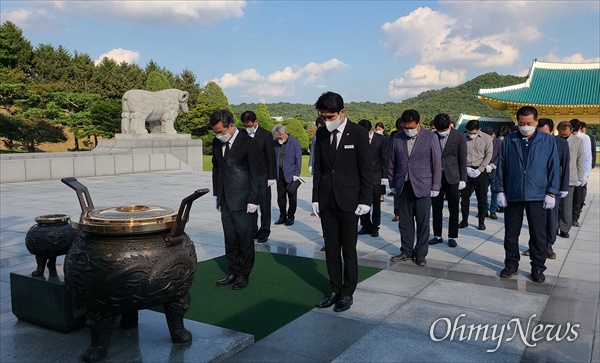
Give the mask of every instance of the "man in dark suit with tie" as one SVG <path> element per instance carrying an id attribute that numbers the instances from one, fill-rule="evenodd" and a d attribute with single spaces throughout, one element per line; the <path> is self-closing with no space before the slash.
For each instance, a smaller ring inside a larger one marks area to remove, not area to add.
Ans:
<path id="1" fill-rule="evenodd" d="M 448 225 L 448 244 L 451 248 L 457 246 L 456 238 L 458 238 L 458 219 L 459 213 L 460 191 L 466 186 L 467 174 L 466 164 L 467 152 L 467 148 L 466 141 L 462 133 L 450 127 L 450 117 L 446 114 L 438 114 L 434 119 L 435 133 L 438 138 L 442 152 L 441 156 L 442 168 L 442 175 L 440 192 L 437 197 L 432 198 L 433 225 L 434 237 L 429 242 L 430 246 L 443 242 L 442 233 L 442 224 L 444 200 L 447 199 L 448 203 L 449 218 Z"/>
<path id="2" fill-rule="evenodd" d="M 257 142 L 247 134 L 239 132 L 234 125 L 233 115 L 227 110 L 216 110 L 210 117 L 209 123 L 215 135 L 213 142 L 212 172 L 213 192 L 216 197 L 216 207 L 221 213 L 221 217 L 224 233 L 226 258 L 228 263 L 228 271 L 226 277 L 216 282 L 216 286 L 233 285 L 232 289 L 237 290 L 245 288 L 249 282 L 249 276 L 253 267 L 255 254 L 253 236 L 256 227 L 257 209 L 260 198 L 259 194 L 262 166 Z"/>
<path id="3" fill-rule="evenodd" d="M 268 131 L 258 125 L 256 114 L 251 111 L 246 111 L 240 117 L 245 129 L 239 131 L 246 133 L 256 140 L 260 152 L 258 156 L 262 159 L 262 169 L 259 193 L 260 197 L 259 208 L 260 206 L 260 228 L 256 227 L 256 232 L 254 236 L 258 243 L 263 243 L 267 241 L 270 234 L 271 216 L 271 188 L 276 182 L 275 160 L 273 142 L 273 138 L 270 131 Z"/>
<path id="4" fill-rule="evenodd" d="M 343 99 L 338 93 L 326 92 L 321 95 L 314 105 L 325 121 L 325 126 L 317 130 L 312 198 L 313 212 L 320 217 L 325 242 L 327 267 L 331 286 L 331 293 L 323 298 L 315 307 L 320 308 L 327 308 L 335 305 L 334 311 L 339 312 L 348 310 L 353 302 L 353 294 L 358 283 L 357 230 L 358 217 L 369 212 L 373 194 L 372 170 L 367 130 L 347 119 Z"/>
<path id="5" fill-rule="evenodd" d="M 401 247 L 399 255 L 391 257 L 392 262 L 408 261 L 413 260 L 418 266 L 425 266 L 427 262 L 425 258 L 428 252 L 430 229 L 431 198 L 438 196 L 440 191 L 442 170 L 441 151 L 438 136 L 421 126 L 419 113 L 415 110 L 405 110 L 401 116 L 405 131 L 396 133 L 391 142 L 389 158 L 388 176 L 390 187 L 396 196 L 398 194 L 399 228 L 401 239 Z"/>
<path id="6" fill-rule="evenodd" d="M 373 198 L 371 206 L 371 212 L 360 216 L 360 222 L 361 228 L 358 232 L 358 235 L 370 234 L 373 237 L 379 237 L 379 228 L 381 220 L 381 197 L 383 190 L 380 185 L 387 185 L 387 137 L 373 131 L 371 121 L 364 119 L 358 122 L 358 124 L 368 130 L 370 149 L 370 156 L 372 167 L 373 193 Z"/>

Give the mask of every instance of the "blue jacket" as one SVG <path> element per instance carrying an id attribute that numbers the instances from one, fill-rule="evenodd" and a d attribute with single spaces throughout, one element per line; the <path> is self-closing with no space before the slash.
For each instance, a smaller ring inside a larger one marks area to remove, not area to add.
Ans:
<path id="1" fill-rule="evenodd" d="M 523 137 L 520 132 L 511 133 L 505 137 L 499 156 L 496 180 L 498 192 L 504 192 L 508 202 L 543 201 L 546 194 L 550 193 L 559 196 L 559 172 L 560 168 L 556 143 L 554 136 L 536 130 L 533 138 L 530 142 L 527 160 L 523 160 L 523 155 L 521 143 Z"/>
<path id="2" fill-rule="evenodd" d="M 302 152 L 300 143 L 297 139 L 288 134 L 289 136 L 286 142 L 286 146 L 284 152 L 283 165 L 279 165 L 279 155 L 281 147 L 278 140 L 274 140 L 274 147 L 276 167 L 276 179 L 279 179 L 280 168 L 283 168 L 284 179 L 287 183 L 291 183 L 293 180 L 293 176 L 300 176 L 302 161 Z"/>

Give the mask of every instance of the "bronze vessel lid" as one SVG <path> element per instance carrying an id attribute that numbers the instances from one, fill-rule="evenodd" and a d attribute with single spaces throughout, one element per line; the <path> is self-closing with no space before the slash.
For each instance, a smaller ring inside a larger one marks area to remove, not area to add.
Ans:
<path id="1" fill-rule="evenodd" d="M 176 220 L 177 214 L 173 209 L 165 207 L 150 205 L 126 205 L 124 206 L 112 207 L 87 211 L 82 213 L 80 217 L 71 217 L 71 223 L 72 227 L 78 230 L 88 232 L 110 234 L 124 234 L 147 233 L 162 231 L 172 228 Z"/>

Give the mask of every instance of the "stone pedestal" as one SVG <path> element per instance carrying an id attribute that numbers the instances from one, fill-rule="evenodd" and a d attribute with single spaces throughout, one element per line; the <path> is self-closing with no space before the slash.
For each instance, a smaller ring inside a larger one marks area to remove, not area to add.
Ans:
<path id="1" fill-rule="evenodd" d="M 10 280 L 12 311 L 17 318 L 61 332 L 68 333 L 81 328 L 85 326 L 85 309 L 76 307 L 72 296 L 64 283 L 63 268 L 59 268 L 57 277 L 31 277 L 31 269 L 10 273 Z"/>
<path id="2" fill-rule="evenodd" d="M 164 140 L 169 139 L 186 140 L 191 140 L 191 134 L 176 134 L 154 133 L 149 133 L 147 134 L 115 134 L 115 139 L 118 140 Z"/>

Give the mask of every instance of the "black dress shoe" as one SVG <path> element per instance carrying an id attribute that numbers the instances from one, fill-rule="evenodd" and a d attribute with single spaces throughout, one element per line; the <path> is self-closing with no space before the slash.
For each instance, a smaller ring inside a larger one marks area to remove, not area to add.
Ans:
<path id="1" fill-rule="evenodd" d="M 331 293 L 330 295 L 324 297 L 320 302 L 315 305 L 316 308 L 327 308 L 332 306 L 337 303 L 340 299 L 340 295 L 339 295 L 335 293 Z"/>
<path id="2" fill-rule="evenodd" d="M 401 254 L 391 257 L 390 260 L 392 262 L 397 262 L 408 261 L 412 260 L 412 256 L 410 256 L 404 253 L 401 253 Z"/>
<path id="3" fill-rule="evenodd" d="M 441 238 L 435 237 L 429 240 L 429 245 L 433 245 L 438 244 L 443 242 L 443 239 Z"/>
<path id="4" fill-rule="evenodd" d="M 284 224 L 286 222 L 286 218 L 281 217 L 273 224 L 277 225 Z"/>
<path id="5" fill-rule="evenodd" d="M 480 222 L 477 229 L 480 230 L 486 230 L 486 227 L 484 223 L 482 222 L 481 224 Z"/>
<path id="6" fill-rule="evenodd" d="M 497 213 L 504 213 L 504 208 L 502 207 L 498 207 Z"/>
<path id="7" fill-rule="evenodd" d="M 497 214 L 495 213 L 491 213 L 490 216 L 490 218 L 495 220 L 498 219 Z"/>
<path id="8" fill-rule="evenodd" d="M 509 278 L 513 276 L 518 274 L 518 268 L 514 267 L 505 267 L 500 273 L 500 277 L 505 278 Z"/>
<path id="9" fill-rule="evenodd" d="M 342 296 L 339 300 L 335 305 L 334 310 L 336 312 L 341 312 L 345 311 L 349 309 L 353 303 L 353 297 L 351 296 Z"/>
<path id="10" fill-rule="evenodd" d="M 324 245 L 323 247 L 321 247 L 320 251 L 325 251 L 326 249 Z"/>
<path id="11" fill-rule="evenodd" d="M 361 227 L 357 233 L 359 235 L 361 235 L 370 234 L 370 230 L 369 229 L 365 227 Z"/>
<path id="12" fill-rule="evenodd" d="M 378 231 L 374 231 L 370 233 L 371 237 L 379 237 L 379 233 Z"/>
<path id="13" fill-rule="evenodd" d="M 533 281 L 538 283 L 542 283 L 545 281 L 545 277 L 542 271 L 538 269 L 532 269 L 531 273 L 531 277 Z"/>
<path id="14" fill-rule="evenodd" d="M 457 243 L 455 239 L 450 238 L 448 241 L 448 242 L 449 247 L 453 247 L 451 248 L 457 247 Z"/>
<path id="15" fill-rule="evenodd" d="M 239 276 L 234 283 L 232 287 L 233 290 L 240 290 L 246 287 L 249 283 L 249 281 L 248 277 L 244 276 Z"/>
<path id="16" fill-rule="evenodd" d="M 231 285 L 232 284 L 237 280 L 237 277 L 234 275 L 227 275 L 226 277 L 220 280 L 216 281 L 216 285 L 219 286 Z"/>
<path id="17" fill-rule="evenodd" d="M 264 243 L 268 241 L 268 237 L 264 236 L 260 236 L 257 240 L 257 243 Z"/>
<path id="18" fill-rule="evenodd" d="M 418 257 L 417 257 L 414 262 L 419 266 L 426 266 L 427 262 L 425 258 L 425 257 L 420 258 Z"/>
<path id="19" fill-rule="evenodd" d="M 570 236 L 571 235 L 567 232 L 560 231 L 559 234 L 560 237 L 565 238 L 569 238 Z"/>
<path id="20" fill-rule="evenodd" d="M 572 226 L 575 227 L 580 227 L 580 223 L 578 222 L 579 221 L 574 219 L 572 222 Z"/>
<path id="21" fill-rule="evenodd" d="M 289 218 L 285 221 L 285 225 L 287 226 L 290 226 L 294 224 L 294 218 L 292 217 L 293 218 Z"/>
<path id="22" fill-rule="evenodd" d="M 461 221 L 458 225 L 458 228 L 464 228 L 468 227 L 468 222 L 465 220 Z"/>

